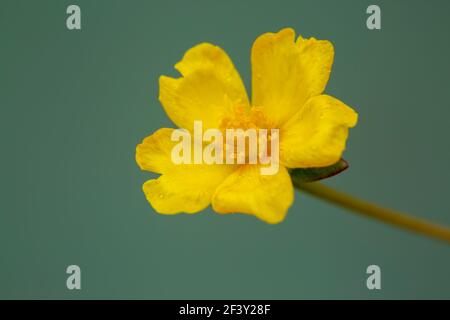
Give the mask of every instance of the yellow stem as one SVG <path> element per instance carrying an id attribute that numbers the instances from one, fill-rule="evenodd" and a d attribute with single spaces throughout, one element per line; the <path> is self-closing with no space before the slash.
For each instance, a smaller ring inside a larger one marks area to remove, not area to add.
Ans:
<path id="1" fill-rule="evenodd" d="M 395 226 L 409 230 L 450 243 L 450 229 L 427 221 L 419 218 L 415 218 L 403 213 L 398 212 L 390 209 L 381 207 L 359 199 L 342 192 L 335 190 L 320 183 L 309 183 L 297 182 L 293 178 L 293 182 L 296 188 L 306 191 L 308 193 L 358 213 L 384 222 Z"/>

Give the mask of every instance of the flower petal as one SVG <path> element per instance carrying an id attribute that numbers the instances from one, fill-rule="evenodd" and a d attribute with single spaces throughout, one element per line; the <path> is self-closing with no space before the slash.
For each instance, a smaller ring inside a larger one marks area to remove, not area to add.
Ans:
<path id="1" fill-rule="evenodd" d="M 227 178 L 217 189 L 213 197 L 212 202 L 213 209 L 219 213 L 242 213 L 251 214 L 268 223 L 278 223 L 284 220 L 286 214 L 293 201 L 294 195 L 291 179 L 285 167 L 280 167 L 278 173 L 271 175 L 260 175 L 260 165 L 243 165 Z"/>
<path id="2" fill-rule="evenodd" d="M 157 212 L 165 214 L 173 214 L 182 212 L 193 213 L 200 211 L 207 207 L 211 202 L 212 196 L 215 190 L 237 167 L 233 165 L 207 164 L 175 164 L 171 158 L 172 148 L 180 142 L 171 141 L 171 135 L 174 129 L 163 128 L 146 138 L 136 149 L 136 160 L 141 169 L 162 174 L 159 178 L 150 180 L 144 184 L 143 189 L 147 199 Z"/>
<path id="3" fill-rule="evenodd" d="M 135 159 L 141 169 L 152 172 L 161 174 L 169 171 L 174 165 L 171 160 L 171 153 L 172 149 L 177 142 L 171 141 L 171 135 L 174 129 L 165 128 L 161 128 L 151 135 L 145 138 L 142 143 L 137 146 L 136 149 Z"/>
<path id="4" fill-rule="evenodd" d="M 321 95 L 312 98 L 304 105 L 302 109 L 289 120 L 282 128 L 280 132 L 280 162 L 289 168 L 299 168 L 322 167 L 331 165 L 337 162 L 340 158 L 345 148 L 346 140 L 348 136 L 348 129 L 356 125 L 357 121 L 357 114 L 354 110 L 335 98 L 327 95 Z"/>
<path id="5" fill-rule="evenodd" d="M 176 79 L 165 76 L 160 76 L 160 94 L 159 98 L 166 112 L 172 121 L 181 128 L 192 130 L 194 120 L 203 120 L 203 128 L 217 128 L 223 116 L 229 113 L 237 105 L 249 106 L 247 94 L 241 78 L 227 54 L 220 48 L 211 44 L 204 43 L 196 46 L 187 51 L 183 58 L 175 67 L 184 76 Z"/>
<path id="6" fill-rule="evenodd" d="M 210 205 L 212 196 L 217 188 L 236 168 L 230 165 L 219 165 L 193 164 L 191 165 L 176 165 L 174 169 L 162 175 L 157 179 L 153 179 L 148 181 L 142 186 L 147 199 L 154 209 L 159 213 L 165 214 L 188 213 L 195 213 L 204 209 Z"/>
<path id="7" fill-rule="evenodd" d="M 275 125 L 281 125 L 297 112 L 309 98 L 321 94 L 324 90 L 328 81 L 334 57 L 333 45 L 328 41 L 313 39 L 304 39 L 300 36 L 295 43 L 295 31 L 289 28 L 274 33 L 266 33 L 257 38 L 252 49 L 252 105 L 261 107 L 269 119 L 273 120 Z"/>

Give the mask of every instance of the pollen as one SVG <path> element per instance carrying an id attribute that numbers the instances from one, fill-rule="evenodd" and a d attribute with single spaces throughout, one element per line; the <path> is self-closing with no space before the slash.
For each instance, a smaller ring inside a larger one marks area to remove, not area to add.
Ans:
<path id="1" fill-rule="evenodd" d="M 232 158 L 234 162 L 259 163 L 258 159 L 265 157 L 271 156 L 272 132 L 273 127 L 260 107 L 236 106 L 233 111 L 232 115 L 227 117 L 223 117 L 219 128 L 227 138 L 225 144 L 225 153 Z M 243 149 L 237 150 L 240 144 L 244 145 Z M 233 131 L 233 134 L 226 133 Z M 251 147 L 253 142 L 254 149 Z M 254 134 L 252 136 L 252 130 Z M 253 162 L 251 159 L 255 159 Z"/>
<path id="2" fill-rule="evenodd" d="M 264 114 L 262 108 L 258 107 L 236 106 L 232 115 L 230 116 L 225 116 L 222 120 L 220 124 L 219 129 L 224 131 L 227 129 L 258 129 L 263 128 L 268 129 L 272 128 L 269 121 Z"/>

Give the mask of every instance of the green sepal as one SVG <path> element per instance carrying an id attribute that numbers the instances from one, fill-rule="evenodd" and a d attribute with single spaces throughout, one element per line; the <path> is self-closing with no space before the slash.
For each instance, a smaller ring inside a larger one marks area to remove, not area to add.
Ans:
<path id="1" fill-rule="evenodd" d="M 315 168 L 299 168 L 290 170 L 291 178 L 297 182 L 312 182 L 324 179 L 338 174 L 342 172 L 347 169 L 349 165 L 344 159 L 340 159 L 338 162 L 333 165 L 325 167 Z"/>

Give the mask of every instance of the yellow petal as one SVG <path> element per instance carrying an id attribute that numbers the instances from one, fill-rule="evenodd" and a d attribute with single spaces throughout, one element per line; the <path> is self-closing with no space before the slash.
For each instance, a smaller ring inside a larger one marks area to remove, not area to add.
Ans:
<path id="1" fill-rule="evenodd" d="M 192 130 L 194 120 L 203 120 L 203 128 L 218 128 L 221 120 L 225 115 L 230 113 L 236 105 L 249 106 L 246 90 L 238 73 L 230 59 L 222 49 L 210 44 L 204 43 L 196 46 L 187 51 L 183 58 L 175 67 L 184 76 L 176 79 L 165 76 L 160 76 L 160 100 L 166 112 L 172 121 L 181 128 Z"/>
<path id="2" fill-rule="evenodd" d="M 329 78 L 334 56 L 333 45 L 328 41 L 312 39 L 304 39 L 300 36 L 295 43 L 295 32 L 288 28 L 275 33 L 266 33 L 257 38 L 252 49 L 252 102 L 254 106 L 262 107 L 267 117 L 273 121 L 275 125 L 281 125 L 297 112 L 309 98 L 321 94 L 324 90 Z"/>
<path id="3" fill-rule="evenodd" d="M 167 214 L 172 214 L 184 212 L 189 213 L 194 213 L 202 210 L 210 204 L 212 196 L 215 190 L 237 167 L 233 165 L 203 164 L 176 164 L 172 162 L 171 155 L 173 147 L 180 142 L 175 141 L 171 141 L 171 135 L 174 129 L 163 128 L 146 138 L 136 149 L 136 160 L 141 169 L 162 174 L 159 178 L 150 180 L 144 184 L 143 189 L 147 199 L 155 210 L 160 213 Z"/>
<path id="4" fill-rule="evenodd" d="M 149 180 L 144 184 L 143 189 L 147 199 L 155 210 L 159 213 L 165 214 L 188 213 L 195 213 L 204 209 L 210 205 L 212 196 L 216 189 L 236 168 L 230 165 L 217 165 L 193 164 L 191 165 L 176 165 L 174 169 L 162 175 L 157 179 Z"/>
<path id="5" fill-rule="evenodd" d="M 136 147 L 136 156 L 135 154 L 136 161 L 141 169 L 144 170 L 156 173 L 161 173 L 168 172 L 173 166 L 171 159 L 171 152 L 173 147 L 177 142 L 171 141 L 171 135 L 174 129 L 162 128 L 157 131 L 143 140 L 143 142 Z"/>
<path id="6" fill-rule="evenodd" d="M 337 162 L 340 158 L 345 148 L 346 140 L 348 136 L 348 129 L 356 125 L 357 121 L 357 114 L 354 110 L 335 98 L 327 95 L 321 95 L 310 99 L 297 114 L 294 115 L 282 128 L 280 132 L 280 159 L 281 163 L 289 168 L 297 168 L 320 167 L 331 165 Z"/>
<path id="7" fill-rule="evenodd" d="M 284 219 L 288 209 L 292 205 L 294 194 L 291 179 L 285 167 L 280 167 L 278 173 L 271 175 L 260 175 L 260 166 L 256 165 L 243 165 L 227 178 L 217 189 L 213 197 L 212 202 L 213 209 L 219 213 L 242 213 L 251 214 L 268 223 L 279 223 Z"/>

